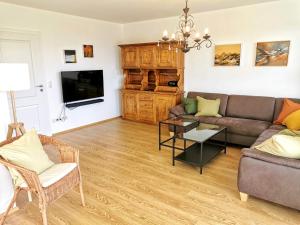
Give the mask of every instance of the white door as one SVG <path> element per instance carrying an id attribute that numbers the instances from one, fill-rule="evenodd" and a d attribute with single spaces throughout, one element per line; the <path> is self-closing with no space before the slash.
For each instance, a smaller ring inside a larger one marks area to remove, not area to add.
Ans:
<path id="1" fill-rule="evenodd" d="M 51 134 L 46 92 L 45 84 L 42 71 L 41 62 L 39 42 L 39 34 L 35 33 L 23 33 L 7 31 L 0 31 L 0 62 L 9 63 L 28 63 L 30 74 L 30 90 L 21 91 L 15 92 L 16 98 L 16 109 L 18 122 L 23 122 L 27 130 L 34 128 L 40 133 L 47 134 Z"/>

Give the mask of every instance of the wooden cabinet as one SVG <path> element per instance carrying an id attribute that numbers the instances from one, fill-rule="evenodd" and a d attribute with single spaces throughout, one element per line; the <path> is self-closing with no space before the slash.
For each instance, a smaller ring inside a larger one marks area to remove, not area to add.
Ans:
<path id="1" fill-rule="evenodd" d="M 140 67 L 148 69 L 148 68 L 152 68 L 156 67 L 156 48 L 158 47 L 154 46 L 151 46 L 151 45 L 149 46 L 143 46 L 139 49 L 140 55 Z"/>
<path id="2" fill-rule="evenodd" d="M 157 121 L 166 120 L 164 119 L 168 118 L 169 113 L 169 109 L 176 105 L 177 101 L 175 96 L 163 95 L 158 95 L 156 98 L 156 115 Z"/>
<path id="3" fill-rule="evenodd" d="M 134 93 L 128 93 L 124 92 L 123 94 L 122 92 L 122 110 L 123 118 L 127 118 L 132 120 L 136 120 L 137 118 L 137 95 Z"/>
<path id="4" fill-rule="evenodd" d="M 122 57 L 122 66 L 124 77 L 124 83 L 122 91 L 122 118 L 149 123 L 156 123 L 161 120 L 167 119 L 170 108 L 180 103 L 181 98 L 183 94 L 184 68 L 183 70 L 184 55 L 181 51 L 177 51 L 172 46 L 169 50 L 169 44 L 162 44 L 158 47 L 156 43 L 146 43 L 142 44 L 138 44 L 120 45 Z M 172 87 L 169 83 L 173 83 Z"/>
<path id="5" fill-rule="evenodd" d="M 161 68 L 164 67 L 168 68 L 172 68 L 176 67 L 176 54 L 175 50 L 169 49 L 169 46 L 167 45 L 163 45 L 159 48 L 158 49 L 157 66 Z"/>
<path id="6" fill-rule="evenodd" d="M 133 46 L 128 46 L 130 47 L 124 47 L 122 50 L 122 67 L 125 68 L 139 68 L 140 64 L 139 63 L 139 50 L 138 48 Z"/>
<path id="7" fill-rule="evenodd" d="M 125 119 L 133 120 L 142 122 L 151 123 L 156 123 L 160 121 L 168 118 L 169 109 L 180 103 L 180 101 L 182 94 L 171 94 L 163 93 L 165 94 L 157 93 L 149 93 L 146 91 L 126 90 L 122 90 L 123 115 L 121 116 Z"/>
<path id="8" fill-rule="evenodd" d="M 138 120 L 146 122 L 155 123 L 156 118 L 155 117 L 155 105 L 153 99 L 153 95 L 151 94 L 145 93 L 141 93 L 137 95 L 138 97 Z"/>

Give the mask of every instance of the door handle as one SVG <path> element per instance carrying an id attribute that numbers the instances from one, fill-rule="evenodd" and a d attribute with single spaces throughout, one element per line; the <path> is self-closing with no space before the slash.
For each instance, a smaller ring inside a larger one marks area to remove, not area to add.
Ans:
<path id="1" fill-rule="evenodd" d="M 35 87 L 39 88 L 43 88 L 45 86 L 41 85 L 36 85 Z"/>

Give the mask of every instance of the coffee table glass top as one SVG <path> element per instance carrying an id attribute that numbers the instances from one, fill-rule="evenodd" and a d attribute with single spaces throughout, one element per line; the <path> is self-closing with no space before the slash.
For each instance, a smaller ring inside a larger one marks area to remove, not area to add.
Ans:
<path id="1" fill-rule="evenodd" d="M 177 117 L 171 118 L 161 121 L 161 123 L 172 125 L 183 127 L 186 127 L 193 124 L 198 122 L 197 120 L 190 118 L 182 117 L 181 116 Z"/>
<path id="2" fill-rule="evenodd" d="M 211 124 L 200 123 L 199 126 L 185 133 L 183 133 L 182 139 L 193 141 L 200 143 L 202 143 L 226 129 L 226 127 L 222 126 L 215 125 Z"/>

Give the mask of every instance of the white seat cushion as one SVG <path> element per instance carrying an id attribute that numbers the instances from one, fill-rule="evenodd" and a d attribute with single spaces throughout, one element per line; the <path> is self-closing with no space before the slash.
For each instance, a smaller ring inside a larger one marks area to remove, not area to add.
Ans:
<path id="1" fill-rule="evenodd" d="M 42 186 L 43 187 L 45 188 L 55 183 L 64 177 L 74 169 L 78 166 L 77 165 L 76 163 L 58 163 L 60 164 L 55 164 L 43 172 L 39 175 L 39 179 Z M 27 185 L 28 184 L 24 183 L 20 186 L 23 187 L 27 187 Z"/>
<path id="2" fill-rule="evenodd" d="M 75 168 L 77 167 L 77 164 L 75 163 L 59 163 L 61 164 L 56 164 L 49 168 L 39 175 L 39 178 L 42 185 L 42 187 L 47 187 L 53 184 L 58 181 L 64 177 L 69 173 Z"/>

